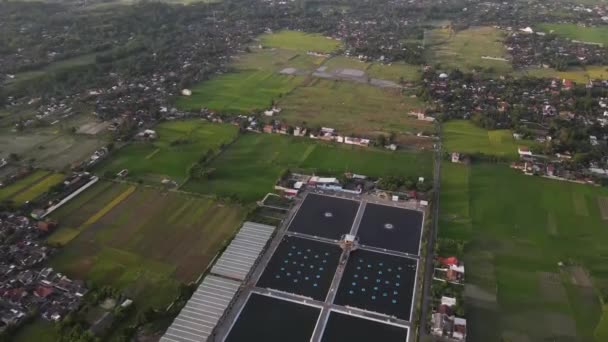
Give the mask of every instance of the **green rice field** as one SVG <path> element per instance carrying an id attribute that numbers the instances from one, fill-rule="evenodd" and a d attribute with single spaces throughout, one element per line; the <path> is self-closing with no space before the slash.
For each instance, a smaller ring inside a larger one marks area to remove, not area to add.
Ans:
<path id="1" fill-rule="evenodd" d="M 279 177 L 286 169 L 304 169 L 309 172 L 316 172 L 320 174 L 339 175 L 347 171 L 377 177 L 389 175 L 423 176 L 430 179 L 432 172 L 432 154 L 424 152 L 390 152 L 378 150 L 358 148 L 314 142 L 308 139 L 265 134 L 247 134 L 242 136 L 209 166 L 215 170 L 206 181 L 190 180 L 181 188 L 186 191 L 216 194 L 223 196 L 232 196 L 245 201 L 255 201 L 271 190 Z"/>
<path id="2" fill-rule="evenodd" d="M 203 108 L 208 108 L 213 111 L 244 114 L 257 110 L 261 110 L 270 107 L 272 100 L 276 100 L 289 92 L 303 80 L 299 77 L 278 74 L 268 71 L 241 71 L 243 72 L 230 73 L 215 77 L 192 88 L 192 97 L 179 97 L 176 105 L 183 110 L 192 110 L 197 111 Z"/>
<path id="3" fill-rule="evenodd" d="M 440 65 L 444 68 L 457 69 L 464 71 L 469 71 L 481 69 L 495 73 L 510 73 L 513 69 L 511 63 L 506 61 L 491 59 L 486 58 L 507 58 L 507 52 L 503 42 L 505 35 L 501 30 L 493 27 L 472 27 L 461 31 L 452 31 L 448 29 L 436 29 L 426 32 L 426 45 L 429 49 L 429 57 L 432 62 Z"/>
<path id="4" fill-rule="evenodd" d="M 188 176 L 188 171 L 191 166 L 199 161 L 202 156 L 209 150 L 215 151 L 223 144 L 229 143 L 236 137 L 238 129 L 234 126 L 230 125 L 214 124 L 198 120 L 188 120 L 184 121 L 172 121 L 161 123 L 154 128 L 158 135 L 158 139 L 151 142 L 136 142 L 128 145 L 116 152 L 107 160 L 102 163 L 96 170 L 101 174 L 109 173 L 114 175 L 124 169 L 129 171 L 129 179 L 140 179 L 150 183 L 159 184 L 162 179 L 167 178 L 174 180 L 179 183 L 185 181 Z"/>
<path id="5" fill-rule="evenodd" d="M 457 152 L 470 154 L 479 153 L 511 158 L 516 158 L 518 155 L 518 146 L 524 146 L 531 147 L 535 142 L 525 140 L 519 141 L 514 139 L 510 130 L 487 130 L 476 126 L 468 120 L 454 120 L 444 123 L 442 127 L 444 144 L 444 150 L 448 152 Z"/>
<path id="6" fill-rule="evenodd" d="M 473 341 L 524 340 L 603 341 L 606 333 L 606 318 L 599 325 L 602 307 L 597 294 L 608 291 L 608 267 L 605 261 L 608 247 L 604 242 L 608 239 L 608 218 L 602 216 L 600 206 L 606 206 L 608 195 L 608 189 L 545 179 L 524 175 L 503 165 L 478 165 L 468 166 L 444 163 L 441 176 L 442 184 L 439 235 L 439 239 L 452 239 L 466 242 L 464 257 L 466 271 L 465 304 L 469 330 L 469 338 Z"/>

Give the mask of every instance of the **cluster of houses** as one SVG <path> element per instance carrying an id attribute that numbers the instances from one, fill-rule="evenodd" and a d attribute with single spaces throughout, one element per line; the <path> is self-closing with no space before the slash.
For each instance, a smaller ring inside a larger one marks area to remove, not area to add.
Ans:
<path id="1" fill-rule="evenodd" d="M 360 194 L 364 191 L 371 190 L 374 186 L 374 182 L 370 180 L 367 176 L 349 173 L 346 173 L 342 180 L 335 177 L 322 177 L 297 173 L 288 172 L 275 184 L 275 191 L 281 193 L 284 197 L 291 198 L 295 197 L 302 191 L 306 189 L 313 189 L 327 191 L 340 192 L 352 194 Z"/>
<path id="2" fill-rule="evenodd" d="M 456 317 L 453 309 L 457 302 L 457 299 L 452 297 L 443 296 L 437 309 L 433 312 L 431 322 L 431 333 L 432 335 L 446 339 L 450 341 L 465 341 L 467 334 L 467 320 L 464 318 Z"/>
<path id="3" fill-rule="evenodd" d="M 596 184 L 597 178 L 608 176 L 608 167 L 600 165 L 606 165 L 607 160 L 602 164 L 595 162 L 591 162 L 589 167 L 585 169 L 577 169 L 573 170 L 569 163 L 573 158 L 570 153 L 557 153 L 553 156 L 536 155 L 531 152 L 529 148 L 525 147 L 519 147 L 518 152 L 521 160 L 509 164 L 511 168 L 519 170 L 527 175 L 532 175 L 541 176 L 557 180 L 567 181 L 584 184 Z"/>
<path id="4" fill-rule="evenodd" d="M 539 67 L 549 68 L 547 67 L 562 68 L 567 66 L 580 65 L 604 65 L 608 63 L 608 48 L 599 44 L 573 41 L 558 37 L 552 34 L 547 34 L 544 32 L 535 32 L 531 27 L 527 27 L 519 30 L 514 30 L 508 28 L 510 32 L 508 36 L 505 40 L 505 44 L 510 56 L 511 56 L 513 65 L 518 68 Z"/>
<path id="5" fill-rule="evenodd" d="M 319 131 L 315 132 L 310 131 L 306 128 L 298 127 L 300 126 L 293 127 L 279 122 L 275 120 L 270 123 L 263 126 L 261 131 L 264 133 L 274 133 L 304 137 L 308 137 L 311 139 L 316 139 L 325 141 L 329 141 L 351 145 L 366 147 L 370 146 L 371 140 L 369 139 L 339 135 L 336 129 L 328 127 L 321 127 Z M 395 145 L 394 149 L 396 149 Z"/>
<path id="6" fill-rule="evenodd" d="M 17 325 L 27 319 L 32 312 L 36 312 L 44 319 L 52 321 L 60 321 L 67 313 L 78 309 L 87 290 L 83 282 L 78 280 L 73 280 L 43 265 L 54 250 L 43 243 L 42 238 L 47 232 L 52 222 L 34 221 L 26 217 L 3 213 L 0 219 L 0 234 L 4 242 L 0 249 L 0 331 L 11 325 Z"/>
<path id="7" fill-rule="evenodd" d="M 451 296 L 441 295 L 438 303 L 433 308 L 433 312 L 431 318 L 431 334 L 449 341 L 465 341 L 467 334 L 467 320 L 463 317 L 458 317 L 456 310 L 457 303 L 462 307 L 463 303 L 458 303 L 458 299 Z M 444 258 L 440 257 L 435 260 L 435 265 L 433 277 L 435 282 L 452 284 L 462 291 L 464 286 L 465 278 L 465 270 L 464 265 L 457 257 L 451 256 Z"/>
<path id="8" fill-rule="evenodd" d="M 445 258 L 438 258 L 436 264 L 434 271 L 434 279 L 438 281 L 447 282 L 454 284 L 458 284 L 463 285 L 465 278 L 464 279 L 465 273 L 464 263 L 457 258 L 453 256 Z"/>

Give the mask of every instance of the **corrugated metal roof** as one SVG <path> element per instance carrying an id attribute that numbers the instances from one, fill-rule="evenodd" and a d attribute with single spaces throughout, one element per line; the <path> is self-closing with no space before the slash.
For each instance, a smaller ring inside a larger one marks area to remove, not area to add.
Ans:
<path id="1" fill-rule="evenodd" d="M 245 222 L 239 232 L 222 255 L 217 261 L 211 270 L 211 274 L 221 275 L 226 277 L 243 281 L 249 273 L 255 262 L 263 250 L 271 236 L 275 228 L 272 226 L 250 222 Z"/>
<path id="2" fill-rule="evenodd" d="M 227 279 L 212 275 L 208 275 L 174 321 L 160 340 L 162 342 L 202 342 L 206 341 L 235 295 L 241 283 L 237 281 Z"/>

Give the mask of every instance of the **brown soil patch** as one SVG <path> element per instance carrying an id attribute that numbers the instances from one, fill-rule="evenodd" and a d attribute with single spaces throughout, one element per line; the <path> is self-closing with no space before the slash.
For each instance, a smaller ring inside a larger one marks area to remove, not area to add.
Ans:
<path id="1" fill-rule="evenodd" d="M 569 316 L 559 313 L 548 313 L 543 315 L 543 319 L 545 322 L 544 327 L 551 327 L 551 332 L 549 333 L 553 336 L 568 337 L 577 337 L 576 328 L 576 324 L 573 318 Z"/>
<path id="2" fill-rule="evenodd" d="M 591 279 L 587 273 L 582 267 L 578 266 L 573 266 L 568 268 L 568 270 L 571 276 L 573 284 L 583 287 L 592 287 L 593 285 Z"/>
<path id="3" fill-rule="evenodd" d="M 539 291 L 544 300 L 552 302 L 563 302 L 567 300 L 567 294 L 563 285 L 560 278 L 559 274 L 555 273 L 543 272 L 539 272 L 538 275 Z"/>

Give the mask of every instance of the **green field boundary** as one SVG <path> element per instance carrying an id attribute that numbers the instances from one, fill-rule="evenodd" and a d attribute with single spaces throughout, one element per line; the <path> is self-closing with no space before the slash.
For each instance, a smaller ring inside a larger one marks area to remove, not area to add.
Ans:
<path id="1" fill-rule="evenodd" d="M 601 317 L 596 327 L 594 334 L 596 341 L 608 341 L 608 304 L 603 304 L 602 311 L 603 312 Z"/>
<path id="2" fill-rule="evenodd" d="M 137 189 L 135 186 L 131 186 L 96 213 L 92 216 L 86 221 L 84 222 L 83 227 L 86 227 L 92 225 L 108 213 L 115 207 L 123 201 L 133 193 Z"/>
<path id="3" fill-rule="evenodd" d="M 21 205 L 33 200 L 37 198 L 48 191 L 52 187 L 62 182 L 65 177 L 63 174 L 56 174 L 50 173 L 45 177 L 23 190 L 13 196 L 13 200 L 17 205 Z"/>
<path id="4" fill-rule="evenodd" d="M 25 177 L 13 183 L 8 185 L 0 190 L 0 200 L 4 200 L 12 198 L 12 197 L 31 186 L 35 183 L 48 176 L 52 172 L 44 170 L 38 170 Z"/>

